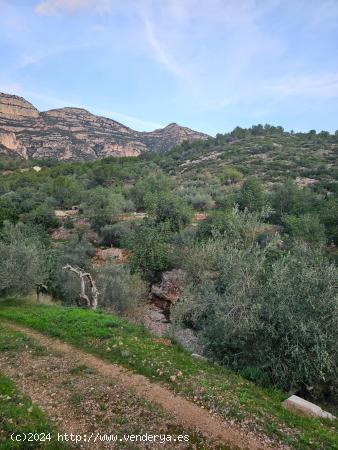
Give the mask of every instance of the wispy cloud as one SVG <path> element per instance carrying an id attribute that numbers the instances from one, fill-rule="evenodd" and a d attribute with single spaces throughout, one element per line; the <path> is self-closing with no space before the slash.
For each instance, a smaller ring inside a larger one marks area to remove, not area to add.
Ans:
<path id="1" fill-rule="evenodd" d="M 138 129 L 151 129 L 172 120 L 181 121 L 189 126 L 210 127 L 216 128 L 215 121 L 222 125 L 231 122 L 235 110 L 245 120 L 269 120 L 269 115 L 278 119 L 281 110 L 298 112 L 300 118 L 305 110 L 311 119 L 318 114 L 318 104 L 324 112 L 330 104 L 329 121 L 337 113 L 338 83 L 338 63 L 335 44 L 338 40 L 338 0 L 332 0 L 197 0 L 32 0 L 25 2 L 1 0 L 0 45 L 1 80 L 31 88 L 36 93 L 63 93 L 64 97 L 81 99 L 94 112 L 109 116 Z M 31 96 L 47 108 L 64 106 L 73 102 L 55 101 Z M 152 115 L 159 124 L 143 119 Z"/>
<path id="2" fill-rule="evenodd" d="M 169 51 L 166 49 L 156 36 L 155 33 L 153 24 L 148 16 L 143 11 L 142 15 L 144 26 L 146 39 L 149 45 L 153 55 L 157 61 L 167 69 L 174 75 L 180 78 L 185 79 L 186 75 L 184 71 L 173 58 Z"/>
<path id="3" fill-rule="evenodd" d="M 283 98 L 291 96 L 305 96 L 309 98 L 338 98 L 338 72 L 320 72 L 313 74 L 295 74 L 284 77 L 276 81 L 269 86 L 267 86 L 267 91 L 274 93 Z"/>
<path id="4" fill-rule="evenodd" d="M 37 4 L 35 9 L 38 14 L 47 15 L 53 15 L 63 13 L 73 13 L 82 10 L 87 9 L 91 9 L 100 13 L 109 11 L 111 4 L 109 0 L 42 0 Z"/>
<path id="5" fill-rule="evenodd" d="M 126 124 L 130 127 L 142 131 L 153 131 L 154 129 L 163 128 L 165 125 L 146 120 L 125 114 L 114 111 L 106 110 L 96 110 L 96 113 L 122 122 L 125 126 Z M 95 108 L 92 109 L 95 110 Z"/>

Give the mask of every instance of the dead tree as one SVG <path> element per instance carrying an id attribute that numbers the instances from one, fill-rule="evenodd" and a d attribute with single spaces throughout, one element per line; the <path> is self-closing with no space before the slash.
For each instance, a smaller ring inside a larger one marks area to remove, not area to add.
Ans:
<path id="1" fill-rule="evenodd" d="M 72 267 L 69 263 L 62 268 L 72 272 L 79 276 L 80 280 L 80 299 L 88 308 L 92 308 L 93 310 L 97 309 L 98 303 L 98 295 L 99 293 L 97 289 L 96 284 L 90 273 L 84 271 L 80 268 L 76 267 Z M 91 291 L 91 298 L 86 294 L 86 290 L 85 281 L 87 278 Z"/>

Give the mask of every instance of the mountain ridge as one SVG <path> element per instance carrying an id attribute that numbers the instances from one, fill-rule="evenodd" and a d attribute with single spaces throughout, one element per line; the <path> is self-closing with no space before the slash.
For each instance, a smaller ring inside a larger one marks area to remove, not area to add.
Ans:
<path id="1" fill-rule="evenodd" d="M 177 124 L 173 122 L 162 128 L 149 132 L 140 132 L 112 119 L 93 114 L 85 108 L 69 107 L 58 108 L 40 112 L 35 106 L 22 97 L 10 94 L 0 93 L 0 154 L 15 156 L 23 158 L 70 160 L 88 160 L 111 156 L 137 156 L 143 153 L 151 151 L 164 152 L 186 140 L 208 139 L 208 135 Z"/>

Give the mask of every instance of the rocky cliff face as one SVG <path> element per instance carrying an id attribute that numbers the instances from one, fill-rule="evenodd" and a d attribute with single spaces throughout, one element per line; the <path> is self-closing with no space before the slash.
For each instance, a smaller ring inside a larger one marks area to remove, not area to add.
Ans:
<path id="1" fill-rule="evenodd" d="M 112 156 L 138 156 L 141 152 L 154 151 L 163 152 L 184 140 L 207 139 L 207 135 L 180 126 L 176 124 L 171 124 L 164 128 L 149 132 L 138 132 L 113 120 L 92 114 L 84 109 L 67 107 L 44 112 L 40 112 L 32 105 L 21 97 L 0 93 L 0 153 L 25 158 L 52 158 L 60 160 L 86 160 Z"/>

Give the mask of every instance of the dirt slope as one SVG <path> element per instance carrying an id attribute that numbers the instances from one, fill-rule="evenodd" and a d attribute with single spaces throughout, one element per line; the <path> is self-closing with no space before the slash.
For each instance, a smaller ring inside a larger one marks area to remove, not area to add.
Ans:
<path id="1" fill-rule="evenodd" d="M 202 446 L 188 448 L 213 448 L 217 446 L 221 448 L 262 450 L 270 448 L 266 443 L 258 440 L 256 436 L 226 423 L 222 421 L 205 410 L 179 396 L 175 395 L 168 389 L 158 384 L 152 383 L 145 377 L 130 372 L 117 365 L 110 364 L 94 356 L 77 349 L 72 346 L 47 337 L 30 329 L 15 325 L 7 325 L 12 329 L 22 332 L 35 340 L 41 345 L 59 354 L 59 361 L 55 367 L 73 367 L 74 363 L 84 365 L 99 375 L 100 381 L 96 380 L 94 389 L 105 386 L 109 392 L 109 386 L 114 386 L 113 390 L 121 401 L 125 398 L 137 398 L 138 402 L 142 399 L 155 405 L 163 411 L 188 433 L 197 436 L 202 435 L 207 439 Z M 62 398 L 62 394 L 55 391 L 52 397 L 61 399 L 50 411 L 49 403 L 51 399 L 49 389 L 56 390 L 57 382 L 53 379 L 57 376 L 58 370 L 54 371 L 48 358 L 44 361 L 40 359 L 39 366 L 27 353 L 24 358 L 24 365 L 20 366 L 39 373 L 46 372 L 43 376 L 49 380 L 44 390 L 39 387 L 39 377 L 34 381 L 30 380 L 28 385 L 21 376 L 20 384 L 26 394 L 30 395 L 32 399 L 50 414 L 57 415 L 60 427 L 67 430 L 73 429 L 83 431 L 88 430 L 88 418 L 80 416 L 75 420 L 71 419 L 78 416 L 78 411 L 70 414 Z M 15 374 L 16 368 L 13 369 L 13 361 L 2 357 L 0 361 L 0 369 L 10 375 Z M 149 417 L 146 424 L 145 429 L 154 420 Z M 102 403 L 107 407 L 107 401 Z M 207 443 L 209 439 L 214 443 Z"/>

